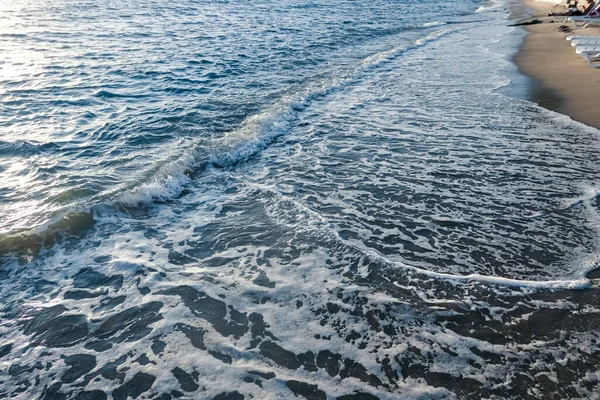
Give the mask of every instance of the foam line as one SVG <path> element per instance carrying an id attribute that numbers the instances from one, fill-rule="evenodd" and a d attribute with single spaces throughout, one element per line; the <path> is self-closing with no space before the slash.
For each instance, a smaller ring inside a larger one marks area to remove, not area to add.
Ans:
<path id="1" fill-rule="evenodd" d="M 533 280 L 519 280 L 507 278 L 477 274 L 461 275 L 456 275 L 441 273 L 435 273 L 430 271 L 426 271 L 415 267 L 409 267 L 413 268 L 420 273 L 430 276 L 449 280 L 468 281 L 474 281 L 487 283 L 504 286 L 515 287 L 553 289 L 586 289 L 592 286 L 591 282 L 587 279 L 571 280 L 531 281 Z"/>
<path id="2" fill-rule="evenodd" d="M 591 288 L 593 284 L 591 280 L 585 278 L 568 280 L 553 280 L 545 281 L 523 280 L 478 274 L 460 275 L 430 271 L 403 263 L 390 260 L 374 250 L 362 248 L 342 238 L 325 217 L 294 199 L 290 198 L 261 185 L 252 184 L 261 190 L 266 190 L 281 197 L 282 201 L 289 202 L 313 219 L 313 224 L 303 219 L 302 224 L 303 228 L 315 227 L 324 231 L 324 233 L 333 236 L 335 240 L 363 254 L 369 258 L 382 264 L 424 275 L 430 278 L 461 283 L 475 282 L 510 287 L 559 290 L 572 289 L 578 290 Z"/>
<path id="3" fill-rule="evenodd" d="M 529 280 L 522 280 L 493 276 L 489 276 L 480 274 L 458 275 L 431 271 L 416 267 L 403 263 L 392 261 L 386 258 L 372 250 L 367 250 L 361 249 L 351 244 L 345 243 L 351 246 L 367 255 L 369 257 L 390 265 L 421 274 L 431 278 L 463 283 L 472 282 L 477 282 L 508 287 L 513 287 L 539 289 L 550 289 L 554 290 L 575 289 L 579 290 L 583 289 L 587 289 L 593 286 L 592 282 L 587 279 L 537 281 Z M 339 240 L 344 240 L 340 237 Z"/>

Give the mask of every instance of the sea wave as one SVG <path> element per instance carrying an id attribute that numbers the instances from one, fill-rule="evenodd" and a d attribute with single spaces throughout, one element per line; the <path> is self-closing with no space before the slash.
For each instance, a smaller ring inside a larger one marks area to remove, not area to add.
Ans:
<path id="1" fill-rule="evenodd" d="M 3 252 L 14 250 L 29 252 L 43 247 L 43 243 L 54 243 L 55 240 L 46 241 L 46 237 L 55 238 L 58 230 L 63 229 L 68 233 L 73 216 L 83 214 L 92 216 L 95 209 L 104 207 L 135 206 L 147 207 L 155 201 L 168 201 L 180 195 L 193 178 L 208 168 L 227 168 L 246 161 L 266 148 L 281 136 L 287 134 L 293 126 L 298 114 L 304 111 L 314 100 L 331 94 L 359 81 L 363 75 L 403 54 L 407 51 L 416 49 L 441 38 L 460 28 L 434 31 L 416 39 L 412 45 L 404 45 L 370 55 L 358 62 L 354 68 L 339 76 L 314 82 L 310 87 L 292 95 L 286 95 L 266 109 L 245 119 L 238 128 L 227 133 L 220 138 L 212 139 L 179 140 L 173 147 L 180 150 L 157 163 L 134 181 L 122 184 L 112 189 L 96 194 L 87 200 L 86 204 L 73 207 L 66 205 L 62 207 L 48 220 L 53 221 L 33 229 L 28 233 L 5 233 Z M 23 240 L 21 248 L 15 245 Z"/>

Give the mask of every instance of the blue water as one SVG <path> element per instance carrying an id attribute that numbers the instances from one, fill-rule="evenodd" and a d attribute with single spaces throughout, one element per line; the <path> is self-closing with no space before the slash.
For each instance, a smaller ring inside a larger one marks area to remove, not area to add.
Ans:
<path id="1" fill-rule="evenodd" d="M 521 98 L 523 81 L 510 60 L 524 33 L 509 27 L 511 2 L 299 1 L 102 1 L 33 0 L 1 2 L 0 13 L 0 398 L 31 399 L 368 399 L 599 398 L 600 290 L 594 278 L 600 265 L 600 132 Z"/>

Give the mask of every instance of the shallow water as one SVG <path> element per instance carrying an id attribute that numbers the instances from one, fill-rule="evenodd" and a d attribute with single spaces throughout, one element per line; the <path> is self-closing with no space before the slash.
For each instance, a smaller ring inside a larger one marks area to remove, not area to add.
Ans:
<path id="1" fill-rule="evenodd" d="M 598 131 L 512 96 L 511 82 L 522 82 L 510 60 L 516 32 L 507 26 L 506 4 L 472 2 L 448 3 L 432 18 L 431 3 L 371 2 L 157 2 L 32 1 L 0 4 L 1 68 L 0 81 L 0 223 L 1 285 L 0 397 L 25 399 L 184 398 L 273 399 L 302 397 L 310 399 L 551 398 L 598 398 L 600 291 L 585 274 L 599 266 L 600 152 Z"/>

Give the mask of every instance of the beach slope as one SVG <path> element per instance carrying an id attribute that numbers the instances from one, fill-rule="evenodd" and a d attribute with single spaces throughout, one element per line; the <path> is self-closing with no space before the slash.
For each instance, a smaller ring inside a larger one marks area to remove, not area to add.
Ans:
<path id="1" fill-rule="evenodd" d="M 544 23 L 524 26 L 529 33 L 516 56 L 515 61 L 521 72 L 535 79 L 531 94 L 532 100 L 547 108 L 569 116 L 575 120 L 600 129 L 600 113 L 597 109 L 600 92 L 600 69 L 590 67 L 581 57 L 575 54 L 575 49 L 565 38 L 570 34 L 559 31 L 560 23 L 552 23 L 552 18 L 547 16 L 552 7 L 551 3 L 540 1 L 522 0 L 533 12 L 533 17 L 526 20 L 539 19 Z M 581 35 L 600 35 L 600 30 L 596 28 L 575 29 L 574 34 Z M 572 22 L 564 23 L 572 29 Z"/>

